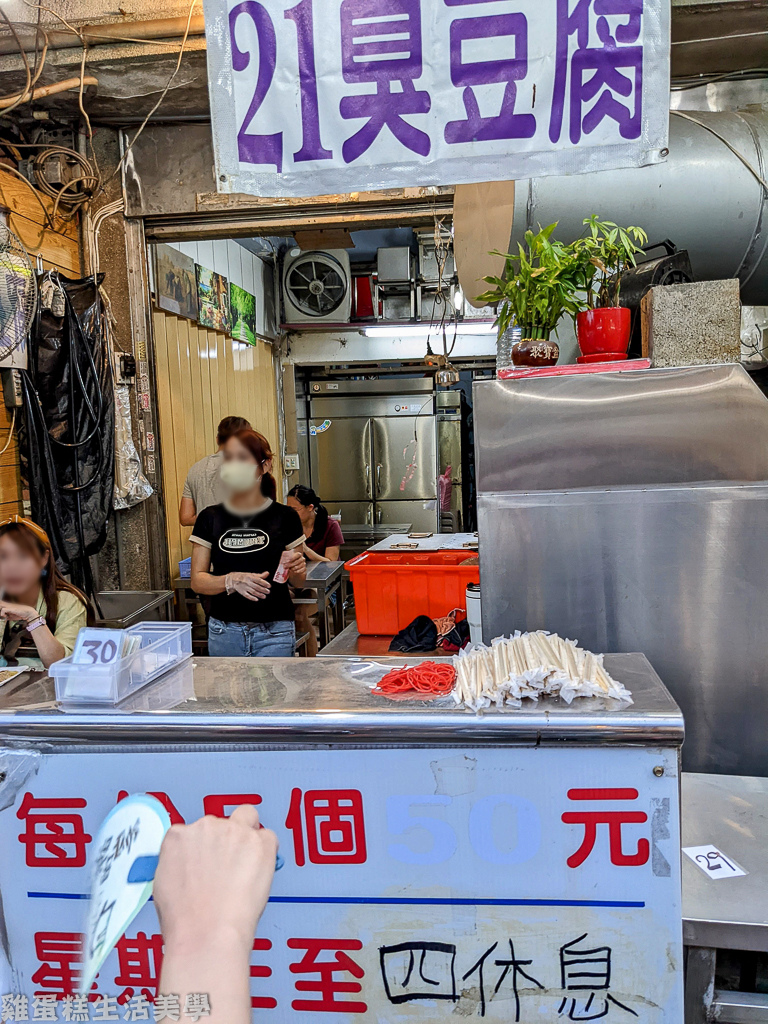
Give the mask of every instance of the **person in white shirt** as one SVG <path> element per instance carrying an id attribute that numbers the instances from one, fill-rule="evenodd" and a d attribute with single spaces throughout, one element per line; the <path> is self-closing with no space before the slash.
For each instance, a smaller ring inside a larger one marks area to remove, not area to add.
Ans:
<path id="1" fill-rule="evenodd" d="M 218 424 L 217 437 L 218 449 L 216 453 L 206 456 L 197 462 L 189 469 L 184 486 L 179 511 L 179 521 L 182 526 L 194 526 L 198 514 L 206 508 L 224 501 L 227 493 L 220 476 L 220 471 L 223 464 L 223 447 L 234 434 L 243 429 L 250 429 L 250 423 L 241 416 L 227 416 Z"/>

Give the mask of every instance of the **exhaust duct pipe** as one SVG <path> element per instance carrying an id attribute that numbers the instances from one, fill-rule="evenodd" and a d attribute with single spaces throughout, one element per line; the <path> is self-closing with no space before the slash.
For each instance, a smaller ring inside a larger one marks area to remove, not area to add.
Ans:
<path id="1" fill-rule="evenodd" d="M 517 181 L 515 192 L 515 208 L 510 251 L 515 251 L 526 230 L 558 221 L 557 236 L 567 243 L 583 233 L 582 219 L 593 213 L 623 225 L 638 225 L 647 231 L 650 243 L 668 237 L 680 248 L 687 248 L 697 281 L 739 277 L 743 304 L 768 305 L 768 112 L 683 112 L 670 113 L 669 156 L 665 162 L 649 166 L 568 176 L 551 176 Z"/>

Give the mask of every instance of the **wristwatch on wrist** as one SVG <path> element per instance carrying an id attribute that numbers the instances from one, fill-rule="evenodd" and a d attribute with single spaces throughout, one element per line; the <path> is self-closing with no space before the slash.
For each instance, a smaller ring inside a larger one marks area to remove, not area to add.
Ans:
<path id="1" fill-rule="evenodd" d="M 29 632 L 33 631 L 42 625 L 44 625 L 46 621 L 44 616 L 40 615 L 33 619 L 27 623 L 26 630 Z"/>

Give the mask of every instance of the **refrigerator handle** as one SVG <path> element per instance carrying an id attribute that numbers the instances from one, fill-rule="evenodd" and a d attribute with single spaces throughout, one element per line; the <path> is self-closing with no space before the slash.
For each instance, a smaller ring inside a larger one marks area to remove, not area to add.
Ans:
<path id="1" fill-rule="evenodd" d="M 381 507 L 378 507 L 377 512 L 377 521 L 380 525 L 382 521 L 382 511 Z"/>
<path id="2" fill-rule="evenodd" d="M 365 476 L 366 496 L 370 499 L 372 496 L 371 492 L 370 477 L 370 469 L 371 471 L 370 463 L 366 462 L 365 467 Z"/>
<path id="3" fill-rule="evenodd" d="M 370 504 L 366 513 L 366 523 L 369 525 L 373 525 L 373 506 Z"/>
<path id="4" fill-rule="evenodd" d="M 382 464 L 378 463 L 376 467 L 376 489 L 377 497 L 381 492 L 381 476 Z"/>

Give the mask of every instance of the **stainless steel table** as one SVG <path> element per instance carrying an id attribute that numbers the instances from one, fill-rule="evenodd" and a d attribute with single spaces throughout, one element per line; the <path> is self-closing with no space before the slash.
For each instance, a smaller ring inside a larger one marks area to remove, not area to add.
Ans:
<path id="1" fill-rule="evenodd" d="M 389 646 L 393 636 L 377 635 L 361 635 L 358 630 L 357 623 L 351 623 L 322 649 L 318 653 L 318 657 L 348 657 L 386 659 L 397 659 L 401 662 L 408 657 L 401 652 L 389 652 Z M 419 654 L 418 657 L 433 660 L 448 660 L 453 656 L 446 653 L 441 647 L 434 651 Z"/>
<path id="2" fill-rule="evenodd" d="M 686 1006 L 685 1024 L 702 1024 L 714 1020 L 726 1024 L 760 1024 L 768 1021 L 768 996 L 714 990 L 717 949 L 768 952 L 768 778 L 685 773 L 682 777 L 682 847 L 713 845 L 749 873 L 744 876 L 715 880 L 710 878 L 684 854 L 682 866 L 684 942 L 687 948 Z"/>
<path id="3" fill-rule="evenodd" d="M 371 538 L 376 540 L 380 540 L 392 534 L 407 534 L 411 529 L 412 524 L 408 523 L 406 524 L 340 524 L 345 538 L 349 537 L 353 539 L 366 538 Z"/>
<path id="4" fill-rule="evenodd" d="M 384 539 L 392 534 L 400 535 L 408 533 L 411 529 L 411 523 L 395 524 L 368 524 L 340 523 L 345 540 L 341 552 L 345 560 L 349 560 L 367 550 L 373 544 Z"/>
<path id="5" fill-rule="evenodd" d="M 101 615 L 96 620 L 96 625 L 111 628 L 127 628 L 141 621 L 171 621 L 173 617 L 173 606 L 174 592 L 170 590 L 144 592 L 136 591 L 113 591 L 101 592 L 97 594 Z"/>
<path id="6" fill-rule="evenodd" d="M 392 665 L 390 659 L 198 659 L 156 680 L 120 708 L 59 710 L 50 678 L 0 688 L 0 887 L 3 904 L 3 941 L 0 957 L 0 992 L 65 994 L 62 964 L 76 963 L 97 831 L 121 791 L 158 793 L 177 821 L 230 813 L 237 803 L 257 804 L 263 822 L 278 831 L 285 868 L 277 873 L 259 929 L 260 947 L 254 954 L 250 995 L 285 1009 L 296 999 L 319 1001 L 313 987 L 319 970 L 335 965 L 332 992 L 343 1007 L 326 1018 L 346 1021 L 356 1012 L 386 1024 L 403 1020 L 484 1019 L 484 1024 L 509 1024 L 519 996 L 522 1021 L 559 1019 L 562 949 L 577 965 L 593 954 L 596 993 L 584 992 L 575 976 L 563 1021 L 606 1010 L 618 1023 L 679 1024 L 682 1012 L 682 949 L 678 839 L 679 746 L 683 737 L 682 715 L 645 658 L 637 653 L 606 657 L 606 668 L 632 690 L 634 705 L 595 699 L 529 702 L 518 710 L 473 715 L 457 708 L 451 698 L 388 700 L 370 689 Z M 120 998 L 139 976 L 125 964 L 149 964 L 163 939 L 151 900 L 128 928 L 122 947 L 110 954 L 99 973 L 98 991 Z M 443 1007 L 402 1007 L 403 1001 L 433 999 L 436 981 Z M 153 990 L 156 982 L 142 966 L 140 984 Z M 587 841 L 594 814 L 601 820 L 591 847 Z"/>
<path id="7" fill-rule="evenodd" d="M 318 610 L 318 621 L 320 636 L 320 649 L 328 644 L 330 637 L 329 615 L 332 609 L 335 635 L 342 631 L 342 608 L 341 589 L 344 561 L 330 561 L 328 562 L 310 562 L 307 566 L 307 578 L 303 588 L 315 591 Z M 300 603 L 306 599 L 300 597 L 294 599 L 294 603 Z M 337 594 L 336 602 L 332 602 L 331 598 L 333 594 Z"/>
<path id="8" fill-rule="evenodd" d="M 426 538 L 413 538 L 398 532 L 376 542 L 369 550 L 377 552 L 405 550 L 435 551 L 446 550 L 466 550 L 470 552 L 478 550 L 478 533 L 435 533 Z"/>

